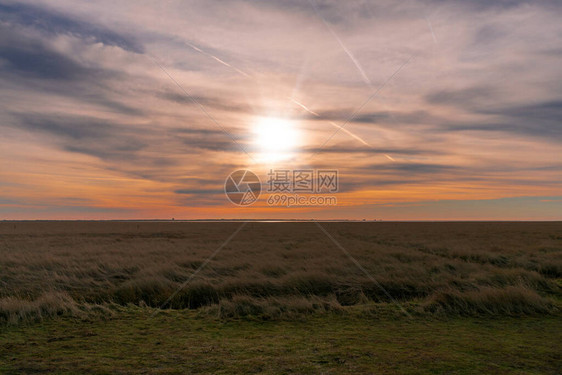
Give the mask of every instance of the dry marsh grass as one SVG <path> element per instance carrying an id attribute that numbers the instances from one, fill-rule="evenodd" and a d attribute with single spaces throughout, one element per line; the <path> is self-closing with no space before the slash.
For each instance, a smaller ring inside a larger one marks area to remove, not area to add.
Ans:
<path id="1" fill-rule="evenodd" d="M 387 292 L 367 277 L 312 223 L 252 223 L 248 224 L 196 277 L 171 300 L 168 307 L 198 309 L 226 318 L 259 316 L 271 319 L 330 311 L 341 312 L 348 306 L 375 303 L 390 303 L 387 293 L 395 300 L 419 312 L 468 315 L 529 314 L 555 312 L 561 296 L 562 260 L 562 223 L 326 223 L 322 224 L 361 264 Z M 108 304 L 161 306 L 236 229 L 241 223 L 131 222 L 0 222 L 0 321 L 12 323 L 66 314 L 79 315 Z"/>

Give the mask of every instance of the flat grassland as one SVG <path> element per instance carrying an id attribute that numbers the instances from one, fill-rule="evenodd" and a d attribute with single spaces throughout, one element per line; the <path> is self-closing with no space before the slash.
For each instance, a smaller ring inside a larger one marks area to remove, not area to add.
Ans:
<path id="1" fill-rule="evenodd" d="M 58 372 L 127 373 L 440 373 L 557 373 L 561 367 L 562 315 L 562 222 L 457 222 L 453 223 L 329 222 L 321 223 L 334 242 L 313 222 L 262 223 L 249 221 L 228 243 L 224 242 L 244 224 L 237 222 L 0 222 L 0 373 Z"/>

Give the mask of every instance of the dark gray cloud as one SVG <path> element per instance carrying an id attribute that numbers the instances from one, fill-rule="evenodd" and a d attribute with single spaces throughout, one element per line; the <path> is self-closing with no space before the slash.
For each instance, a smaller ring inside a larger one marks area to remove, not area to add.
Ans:
<path id="1" fill-rule="evenodd" d="M 121 34 L 98 25 L 93 24 L 86 21 L 73 18 L 67 16 L 46 8 L 30 5 L 13 3 L 15 4 L 0 4 L 0 20 L 8 23 L 17 24 L 36 29 L 47 35 L 64 34 L 72 35 L 91 42 L 98 42 L 107 45 L 117 46 L 131 52 L 144 53 L 144 48 L 140 42 L 134 37 Z"/>
<path id="2" fill-rule="evenodd" d="M 489 117 L 477 121 L 467 122 L 462 122 L 451 119 L 447 120 L 439 119 L 434 122 L 436 132 L 445 131 L 475 131 L 508 133 L 549 139 L 558 141 L 562 141 L 562 100 L 553 98 L 552 100 L 533 103 L 528 103 L 505 105 L 499 104 L 510 99 L 510 95 L 501 93 L 497 89 L 486 86 L 476 86 L 459 90 L 443 90 L 435 91 L 425 96 L 426 102 L 433 105 L 441 105 L 454 107 L 462 110 L 466 113 L 480 115 L 488 115 Z"/>
<path id="3" fill-rule="evenodd" d="M 192 136 L 190 135 L 197 136 L 213 136 L 220 135 L 218 136 L 225 135 L 223 131 L 219 129 L 198 128 L 194 127 L 183 127 L 181 128 L 174 128 L 170 130 L 170 131 L 179 136 L 185 135 Z"/>
<path id="4" fill-rule="evenodd" d="M 184 94 L 175 92 L 167 92 L 163 93 L 158 93 L 157 96 L 163 99 L 182 104 L 193 105 L 197 105 L 196 102 L 204 106 L 229 112 L 244 113 L 248 113 L 251 109 L 250 105 L 235 102 L 217 97 L 198 95 L 192 95 L 189 97 Z"/>
<path id="5" fill-rule="evenodd" d="M 124 104 L 119 96 L 118 82 L 131 79 L 125 71 L 109 70 L 96 61 L 89 61 L 86 65 L 80 57 L 72 55 L 71 51 L 64 53 L 54 48 L 50 41 L 60 35 L 68 35 L 79 39 L 85 45 L 101 43 L 107 46 L 117 46 L 130 53 L 143 53 L 144 49 L 136 37 L 125 35 L 101 26 L 58 12 L 46 7 L 14 3 L 0 4 L 0 71 L 2 79 L 14 85 L 20 85 L 22 98 L 26 90 L 30 90 L 33 96 L 54 94 L 64 96 L 74 101 L 82 101 L 86 107 L 97 106 L 115 113 L 134 116 L 145 115 L 144 109 Z"/>
<path id="6" fill-rule="evenodd" d="M 560 58 L 561 55 L 562 57 L 562 47 L 560 48 L 544 48 L 540 49 L 539 53 L 545 56 L 550 57 Z"/>
<path id="7" fill-rule="evenodd" d="M 406 111 L 371 111 L 359 113 L 351 118 L 350 116 L 355 110 L 351 108 L 346 108 L 335 110 L 318 110 L 319 116 L 311 118 L 321 121 L 333 121 L 340 125 L 346 122 L 370 124 L 386 124 L 391 123 L 398 126 L 412 124 L 431 124 L 438 123 L 443 120 L 431 112 L 426 110 Z"/>
<path id="8" fill-rule="evenodd" d="M 368 164 L 353 167 L 340 170 L 339 180 L 340 192 L 350 193 L 351 192 L 382 187 L 412 185 L 434 184 L 438 182 L 450 181 L 451 182 L 459 182 L 458 177 L 462 172 L 462 168 L 455 166 L 443 164 L 433 163 L 391 162 L 386 163 Z M 470 177 L 466 178 L 463 176 L 462 181 L 468 181 Z M 480 180 L 485 180 L 483 176 Z"/>
<path id="9" fill-rule="evenodd" d="M 486 24 L 486 25 L 479 27 L 476 31 L 473 38 L 473 46 L 481 48 L 484 47 L 489 47 L 491 46 L 500 40 L 506 38 L 507 32 L 501 28 L 496 25 L 492 24 Z"/>
<path id="10" fill-rule="evenodd" d="M 96 118 L 76 117 L 64 115 L 27 114 L 15 114 L 16 121 L 11 126 L 17 129 L 26 131 L 36 134 L 41 134 L 48 137 L 63 150 L 97 157 L 103 160 L 126 161 L 132 161 L 138 158 L 138 152 L 148 147 L 148 139 L 145 138 L 146 132 L 139 134 L 139 127 L 133 127 Z M 0 126 L 10 126 L 5 123 Z M 149 164 L 156 164 L 156 160 Z"/>
<path id="11" fill-rule="evenodd" d="M 490 102 L 497 98 L 497 90 L 488 86 L 474 86 L 468 88 L 453 90 L 450 89 L 446 90 L 440 90 L 429 93 L 425 97 L 426 102 L 435 105 L 453 106 L 467 110 L 477 109 L 481 106 L 486 105 L 490 105 Z"/>
<path id="12" fill-rule="evenodd" d="M 367 2 L 345 2 L 329 0 L 309 0 L 305 1 L 299 0 L 246 0 L 245 2 L 250 3 L 256 7 L 268 10 L 273 10 L 279 12 L 295 13 L 312 17 L 320 16 L 330 23 L 335 24 L 349 24 L 358 19 L 367 19 L 373 16 L 375 8 L 380 11 L 381 6 Z"/>
<path id="13" fill-rule="evenodd" d="M 0 25 L 0 72 L 3 79 L 21 86 L 22 91 L 31 90 L 34 95 L 39 93 L 50 94 L 54 93 L 71 98 L 75 100 L 80 99 L 87 105 L 98 105 L 117 113 L 128 115 L 141 115 L 145 113 L 142 109 L 129 106 L 113 98 L 116 90 L 111 87 L 117 82 L 125 80 L 126 73 L 83 65 L 71 57 L 50 48 L 41 37 L 31 37 L 19 32 Z"/>
<path id="14" fill-rule="evenodd" d="M 62 54 L 47 48 L 43 42 L 39 40 L 34 40 L 11 32 L 8 28 L 0 26 L 0 59 L 5 61 L 7 64 L 1 67 L 2 70 L 15 73 L 21 76 L 32 78 L 40 78 L 58 80 L 72 80 L 83 79 L 90 76 L 95 72 L 80 65 L 70 58 Z"/>
<path id="15" fill-rule="evenodd" d="M 436 127 L 435 132 L 440 133 L 447 131 L 450 132 L 495 132 L 503 135 L 507 137 L 511 134 L 515 134 L 523 136 L 529 136 L 541 138 L 551 141 L 562 142 L 562 130 L 560 126 L 551 126 L 547 124 L 509 123 L 454 123 L 456 124 L 443 125 Z"/>
<path id="16" fill-rule="evenodd" d="M 221 129 L 213 123 L 208 124 L 210 128 L 203 128 L 188 126 L 181 128 L 175 128 L 169 131 L 169 134 L 186 146 L 192 149 L 211 151 L 231 152 L 230 151 L 238 152 L 242 151 L 239 146 L 232 140 L 231 136 L 240 144 L 244 144 L 244 140 L 232 133 Z"/>
<path id="17" fill-rule="evenodd" d="M 312 118 L 317 118 L 318 120 L 333 121 L 338 123 L 342 123 L 349 120 L 351 115 L 354 113 L 355 109 L 351 108 L 342 108 L 344 109 L 332 110 L 319 110 L 318 112 L 319 116 Z M 351 122 L 356 122 L 377 123 L 385 121 L 391 118 L 391 114 L 387 111 L 376 111 L 378 112 L 361 113 L 351 118 Z"/>
<path id="18" fill-rule="evenodd" d="M 336 144 L 334 145 L 326 145 L 324 148 L 316 147 L 307 148 L 302 151 L 310 153 L 318 153 L 351 154 L 377 154 L 382 155 L 386 154 L 397 155 L 420 155 L 427 154 L 438 155 L 442 154 L 440 151 L 428 150 L 417 148 L 409 148 L 387 147 L 383 148 L 379 147 L 369 147 L 361 145 L 343 146 Z"/>
<path id="19" fill-rule="evenodd" d="M 16 114 L 19 120 L 17 127 L 32 132 L 38 132 L 66 138 L 77 141 L 85 140 L 97 143 L 108 140 L 113 134 L 122 133 L 122 126 L 113 124 L 97 119 L 78 117 L 71 117 L 66 115 L 54 116 L 27 113 L 25 114 Z"/>
<path id="20" fill-rule="evenodd" d="M 177 147 L 184 146 L 180 151 L 184 154 L 199 154 L 209 151 L 239 151 L 239 149 L 222 131 L 202 128 L 174 128 L 163 131 L 156 123 L 144 126 L 115 122 L 97 118 L 62 115 L 24 113 L 26 114 L 12 114 L 14 121 L 0 124 L 0 127 L 9 127 L 16 129 L 44 135 L 62 150 L 93 156 L 124 166 L 141 165 L 145 168 L 158 167 L 165 167 L 177 165 L 177 161 L 171 156 L 155 155 L 145 152 L 149 149 L 158 149 L 164 145 Z"/>
<path id="21" fill-rule="evenodd" d="M 517 106 L 502 107 L 489 109 L 475 110 L 476 113 L 490 115 L 494 115 L 494 122 L 483 121 L 477 122 L 457 122 L 453 121 L 437 125 L 434 131 L 440 133 L 445 131 L 460 132 L 464 131 L 483 132 L 496 132 L 506 134 L 513 134 L 541 138 L 551 141 L 562 142 L 562 101 L 548 101 L 546 102 Z"/>
<path id="22" fill-rule="evenodd" d="M 472 0 L 468 1 L 464 0 L 425 0 L 422 2 L 429 6 L 435 7 L 444 6 L 455 6 L 464 9 L 475 11 L 503 11 L 515 8 L 521 6 L 525 6 L 532 4 L 541 7 L 556 8 L 560 8 L 560 2 L 556 0 L 534 0 L 530 2 L 527 0 Z"/>
<path id="23" fill-rule="evenodd" d="M 459 12 L 477 12 L 504 11 L 531 4 L 528 0 L 423 0 L 409 3 L 407 7 L 398 2 L 390 0 L 386 1 L 349 1 L 327 0 L 241 0 L 257 8 L 279 12 L 290 13 L 305 15 L 309 18 L 321 17 L 327 22 L 346 31 L 363 22 L 371 22 L 375 19 L 380 18 L 385 20 L 402 19 L 414 17 L 425 17 L 443 8 L 453 9 Z M 558 0 L 536 0 L 531 3 L 539 7 L 559 9 L 561 5 Z"/>
<path id="24" fill-rule="evenodd" d="M 518 106 L 513 106 L 494 109 L 483 110 L 482 113 L 509 116 L 509 117 L 523 119 L 531 121 L 546 121 L 550 123 L 559 125 L 558 130 L 562 127 L 562 100 L 551 100 L 544 102 L 540 102 L 532 104 L 526 104 Z"/>
<path id="25" fill-rule="evenodd" d="M 185 145 L 198 149 L 219 152 L 241 152 L 240 147 L 230 140 L 224 135 L 225 140 L 208 139 L 185 139 L 184 142 Z"/>

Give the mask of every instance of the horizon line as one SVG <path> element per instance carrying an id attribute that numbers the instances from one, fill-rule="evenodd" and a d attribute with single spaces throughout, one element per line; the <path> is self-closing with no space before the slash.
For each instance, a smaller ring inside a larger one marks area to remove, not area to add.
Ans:
<path id="1" fill-rule="evenodd" d="M 501 220 L 495 219 L 465 219 L 453 220 L 449 219 L 445 220 L 434 219 L 420 220 L 396 220 L 374 219 L 177 219 L 172 219 L 2 219 L 0 222 L 86 222 L 261 222 L 265 223 L 269 222 L 273 223 L 278 222 L 372 222 L 392 222 L 396 223 L 405 222 L 411 223 L 416 222 L 479 222 L 562 222 L 562 218 L 560 219 L 548 220 L 544 219 L 540 220 L 526 219 L 505 219 Z"/>

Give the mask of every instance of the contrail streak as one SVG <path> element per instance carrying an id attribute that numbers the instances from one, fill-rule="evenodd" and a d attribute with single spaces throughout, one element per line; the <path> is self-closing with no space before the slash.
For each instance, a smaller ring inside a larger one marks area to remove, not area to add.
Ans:
<path id="1" fill-rule="evenodd" d="M 437 40 L 433 30 L 432 25 L 429 19 L 430 18 L 426 18 L 427 23 L 433 39 L 435 45 L 436 43 L 437 45 Z"/>
<path id="2" fill-rule="evenodd" d="M 207 52 L 188 42 L 184 43 L 196 51 L 209 57 L 213 59 L 221 64 L 230 68 L 234 70 L 240 74 L 246 77 L 249 77 L 249 75 L 241 70 L 235 67 L 221 59 Z"/>
<path id="3" fill-rule="evenodd" d="M 396 160 L 392 158 L 392 157 L 387 154 L 384 154 L 385 157 L 390 160 L 394 162 L 396 161 Z"/>
<path id="4" fill-rule="evenodd" d="M 361 138 L 350 131 L 349 130 L 342 127 L 334 122 L 330 121 L 329 122 L 330 124 L 337 128 L 359 141 L 365 145 L 369 147 L 371 147 L 371 145 L 369 144 Z"/>
<path id="5" fill-rule="evenodd" d="M 372 89 L 372 84 L 359 62 L 354 56 L 348 48 L 347 48 L 328 22 L 319 12 L 316 5 L 315 0 L 309 0 L 315 12 L 324 24 L 325 26 L 337 41 L 341 47 L 351 60 L 361 75 L 365 83 Z"/>
<path id="6" fill-rule="evenodd" d="M 290 98 L 291 101 L 296 104 L 302 108 L 306 111 L 312 114 L 317 117 L 319 117 L 321 116 L 317 113 L 311 110 L 303 104 L 299 102 L 293 98 Z"/>
<path id="7" fill-rule="evenodd" d="M 304 80 L 306 71 L 307 69 L 310 58 L 310 53 L 308 53 L 303 62 L 300 69 L 298 74 L 296 77 L 295 85 L 292 92 L 291 97 L 291 98 L 296 96 Z"/>
<path id="8" fill-rule="evenodd" d="M 328 26 L 332 34 L 336 39 L 340 45 L 341 47 L 346 53 L 352 61 L 361 75 L 364 81 L 368 86 L 372 88 L 372 84 L 370 80 L 361 66 L 358 61 L 351 52 L 347 48 L 343 43 L 341 40 L 333 30 Z"/>
<path id="9" fill-rule="evenodd" d="M 313 153 L 310 158 L 312 158 L 317 155 L 324 146 L 342 129 L 352 120 L 353 120 L 359 111 L 366 105 L 385 87 L 387 83 L 391 81 L 402 69 L 405 66 L 411 61 L 415 54 L 412 54 L 403 64 L 399 66 L 400 67 L 380 85 L 374 93 L 370 96 L 357 108 L 353 112 L 346 120 L 341 126 L 341 128 L 336 131 L 329 137 L 325 141 L 320 147 L 319 150 Z"/>
<path id="10" fill-rule="evenodd" d="M 328 123 L 349 135 L 363 144 L 371 148 L 373 147 L 360 137 L 353 133 L 347 129 L 344 128 L 332 121 L 328 121 Z M 299 102 L 293 98 L 290 98 L 291 101 L 302 108 L 309 113 L 315 116 L 316 117 L 321 117 L 319 114 L 311 110 L 303 104 Z M 394 161 L 391 157 L 390 159 Z"/>

